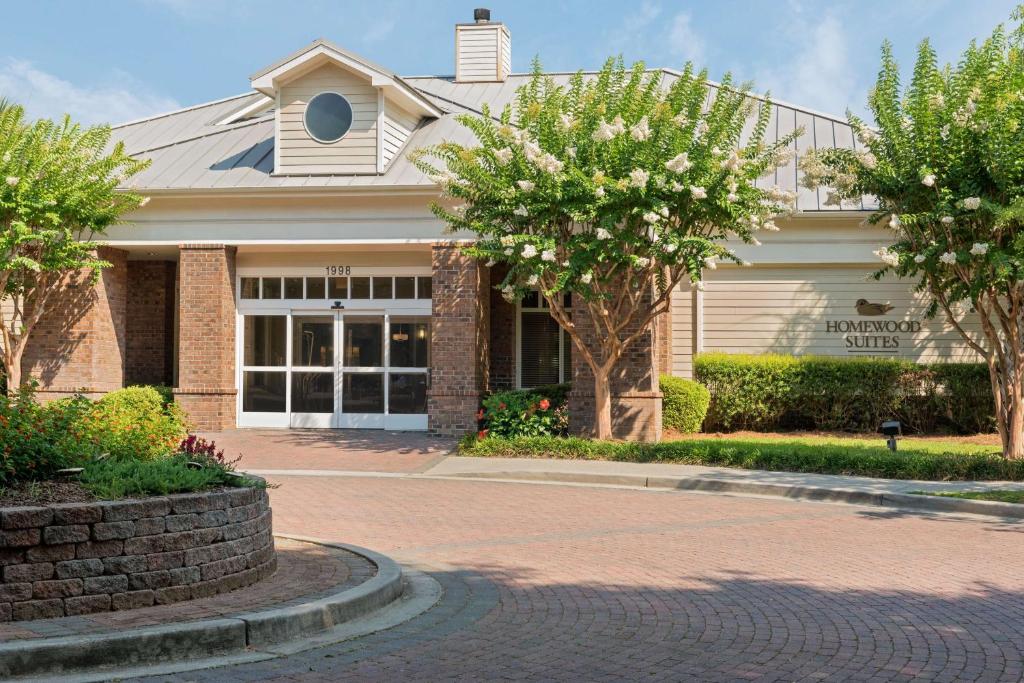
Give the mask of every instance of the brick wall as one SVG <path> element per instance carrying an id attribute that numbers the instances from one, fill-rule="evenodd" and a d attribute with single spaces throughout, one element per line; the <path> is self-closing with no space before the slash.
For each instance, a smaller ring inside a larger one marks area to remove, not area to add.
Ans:
<path id="1" fill-rule="evenodd" d="M 0 621 L 40 619 L 133 608 L 206 597 L 246 586 L 272 575 L 276 568 L 271 512 L 266 489 L 239 488 L 221 492 L 171 495 L 159 498 L 0 509 Z"/>
<path id="2" fill-rule="evenodd" d="M 428 429 L 433 433 L 459 435 L 476 428 L 476 414 L 482 394 L 488 383 L 490 298 L 488 270 L 460 252 L 457 246 L 437 243 L 432 250 L 432 337 L 431 386 L 428 392 Z"/>
<path id="3" fill-rule="evenodd" d="M 501 391 L 515 388 L 516 382 L 516 332 L 516 318 L 517 308 L 515 303 L 509 303 L 494 286 L 501 283 L 507 273 L 507 266 L 500 265 L 490 268 L 490 343 L 489 390 L 494 391 Z"/>
<path id="4" fill-rule="evenodd" d="M 661 437 L 661 395 L 658 385 L 658 353 L 655 330 L 654 323 L 637 339 L 633 342 L 613 370 L 611 379 L 612 409 L 612 430 L 615 438 L 642 441 L 658 441 Z M 592 372 L 581 354 L 575 348 L 572 355 L 573 367 L 573 388 L 569 395 L 570 432 L 590 436 L 593 432 L 595 409 Z M 595 326 L 584 305 L 574 303 L 573 322 L 586 343 L 595 344 Z"/>
<path id="5" fill-rule="evenodd" d="M 123 387 L 125 374 L 127 279 L 127 254 L 122 250 L 101 246 L 98 255 L 111 263 L 112 267 L 103 269 L 97 283 L 93 286 L 88 270 L 65 277 L 58 292 L 50 296 L 47 309 L 32 333 L 23 360 L 24 379 L 35 378 L 40 382 L 40 397 L 45 400 L 81 392 L 94 396 Z"/>
<path id="6" fill-rule="evenodd" d="M 125 384 L 160 384 L 169 386 L 173 384 L 173 345 L 176 278 L 176 263 L 168 261 L 129 261 L 127 265 L 128 290 L 127 301 Z"/>
<path id="7" fill-rule="evenodd" d="M 235 332 L 235 247 L 219 245 L 199 245 L 185 244 L 180 246 L 178 313 L 178 385 L 175 391 L 176 400 L 187 413 L 198 430 L 219 430 L 234 427 L 236 423 Z"/>

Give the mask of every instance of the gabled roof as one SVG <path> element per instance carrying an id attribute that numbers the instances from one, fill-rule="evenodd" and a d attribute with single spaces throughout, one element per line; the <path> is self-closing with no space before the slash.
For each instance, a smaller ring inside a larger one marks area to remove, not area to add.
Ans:
<path id="1" fill-rule="evenodd" d="M 503 83 L 456 83 L 453 76 L 422 76 L 397 79 L 439 112 L 437 118 L 424 120 L 383 174 L 361 175 L 272 175 L 274 153 L 274 111 L 261 106 L 266 97 L 257 91 L 114 127 L 114 139 L 124 141 L 130 154 L 151 159 L 151 166 L 133 179 L 132 186 L 150 193 L 171 192 L 180 193 L 324 190 L 433 191 L 434 183 L 411 164 L 407 157 L 409 151 L 449 140 L 470 144 L 474 136 L 454 119 L 459 113 L 479 113 L 486 102 L 495 114 L 514 99 L 515 90 L 530 79 L 530 74 L 513 74 Z M 771 104 L 771 117 L 765 141 L 771 143 L 801 126 L 805 132 L 792 144 L 799 156 L 804 150 L 858 146 L 851 128 L 843 119 L 772 100 Z M 844 202 L 842 207 L 825 206 L 825 188 L 814 191 L 801 187 L 796 160 L 763 179 L 765 183 L 798 193 L 797 207 L 803 211 L 865 210 L 873 208 L 873 201 Z M 659 69 L 666 84 L 678 77 L 678 72 Z M 555 82 L 567 83 L 571 73 L 552 73 Z M 280 67 L 287 59 L 256 75 L 265 75 Z M 249 108 L 256 110 L 237 119 L 231 116 Z M 711 97 L 718 85 L 711 83 Z"/>
<path id="2" fill-rule="evenodd" d="M 321 38 L 283 59 L 259 71 L 251 77 L 252 88 L 272 98 L 281 84 L 326 63 L 332 63 L 366 77 L 373 87 L 382 88 L 387 96 L 398 101 L 408 110 L 419 115 L 435 117 L 440 116 L 442 112 L 395 74 L 326 40 Z"/>

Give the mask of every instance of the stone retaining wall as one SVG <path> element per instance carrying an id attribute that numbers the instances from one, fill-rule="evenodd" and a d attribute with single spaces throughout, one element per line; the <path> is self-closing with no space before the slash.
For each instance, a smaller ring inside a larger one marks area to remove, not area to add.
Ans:
<path id="1" fill-rule="evenodd" d="M 238 488 L 225 491 L 174 495 L 146 499 L 64 504 L 42 507 L 0 508 L 0 621 L 39 619 L 141 607 L 205 597 L 250 585 L 272 574 L 276 567 L 271 514 L 266 489 Z"/>

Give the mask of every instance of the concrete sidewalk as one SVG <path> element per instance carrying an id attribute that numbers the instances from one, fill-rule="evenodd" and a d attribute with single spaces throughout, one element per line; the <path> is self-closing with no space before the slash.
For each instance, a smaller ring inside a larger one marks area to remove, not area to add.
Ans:
<path id="1" fill-rule="evenodd" d="M 780 496 L 789 498 L 938 511 L 993 515 L 1014 518 L 1024 518 L 1024 505 L 984 501 L 914 495 L 915 491 L 965 491 L 995 489 L 1024 489 L 1024 482 L 945 482 L 879 479 L 863 477 L 763 471 L 656 463 L 637 463 L 552 459 L 472 457 L 450 456 L 437 463 L 419 476 L 473 478 L 633 486 L 727 493 Z"/>

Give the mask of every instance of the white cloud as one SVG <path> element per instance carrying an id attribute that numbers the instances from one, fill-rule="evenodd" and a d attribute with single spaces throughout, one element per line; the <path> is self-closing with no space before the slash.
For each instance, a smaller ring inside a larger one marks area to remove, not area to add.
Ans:
<path id="1" fill-rule="evenodd" d="M 692 61 L 699 69 L 703 62 L 705 45 L 703 40 L 697 32 L 692 27 L 692 16 L 687 12 L 680 12 L 674 16 L 669 25 L 668 34 L 668 50 L 672 56 L 683 61 Z"/>
<path id="2" fill-rule="evenodd" d="M 37 68 L 29 61 L 14 59 L 0 60 L 0 95 L 24 107 L 29 118 L 61 118 L 66 112 L 76 121 L 84 124 L 119 123 L 180 108 L 180 104 L 173 98 L 154 92 L 125 74 L 118 74 L 116 84 L 79 86 Z"/>
<path id="3" fill-rule="evenodd" d="M 802 20 L 794 28 L 799 40 L 789 40 L 794 50 L 787 59 L 758 73 L 756 80 L 759 90 L 770 89 L 774 97 L 831 114 L 843 115 L 847 108 L 859 109 L 859 104 L 865 101 L 866 88 L 855 72 L 856 64 L 850 53 L 848 37 L 836 16 L 829 14 L 812 24 Z"/>

